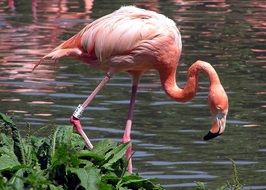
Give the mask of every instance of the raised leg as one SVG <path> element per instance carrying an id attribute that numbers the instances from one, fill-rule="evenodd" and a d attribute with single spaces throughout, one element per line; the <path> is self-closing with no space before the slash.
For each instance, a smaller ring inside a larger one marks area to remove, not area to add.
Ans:
<path id="1" fill-rule="evenodd" d="M 84 102 L 82 105 L 79 105 L 73 114 L 70 118 L 70 122 L 73 126 L 83 138 L 85 141 L 86 146 L 91 149 L 93 148 L 93 146 L 90 141 L 89 139 L 83 130 L 82 126 L 80 122 L 80 120 L 82 113 L 84 110 L 91 102 L 106 83 L 110 80 L 111 76 L 110 74 L 107 74 L 95 89 L 88 97 Z"/>
<path id="2" fill-rule="evenodd" d="M 132 89 L 130 103 L 127 118 L 126 125 L 124 133 L 122 140 L 123 143 L 127 143 L 131 141 L 131 131 L 133 115 L 135 100 L 136 100 L 136 96 L 138 85 L 139 79 L 139 75 L 133 75 Z M 130 144 L 126 152 L 126 158 L 128 161 L 128 170 L 131 174 L 133 169 L 132 164 L 132 158 L 131 160 L 132 152 L 132 144 Z"/>

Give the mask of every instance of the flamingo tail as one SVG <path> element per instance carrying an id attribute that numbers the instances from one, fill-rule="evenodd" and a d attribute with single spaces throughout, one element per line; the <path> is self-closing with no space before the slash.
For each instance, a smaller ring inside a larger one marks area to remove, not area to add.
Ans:
<path id="1" fill-rule="evenodd" d="M 58 59 L 69 56 L 79 56 L 82 54 L 81 45 L 81 36 L 78 32 L 78 34 L 67 40 L 61 44 L 49 53 L 40 59 L 40 61 L 36 63 L 32 70 L 33 72 L 39 65 L 44 64 L 57 63 Z"/>

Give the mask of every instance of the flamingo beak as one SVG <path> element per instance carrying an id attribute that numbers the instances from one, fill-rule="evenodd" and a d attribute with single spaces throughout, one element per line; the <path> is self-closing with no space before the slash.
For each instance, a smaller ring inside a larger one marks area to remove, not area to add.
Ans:
<path id="1" fill-rule="evenodd" d="M 215 117 L 211 128 L 207 135 L 205 135 L 203 139 L 206 141 L 221 135 L 224 132 L 226 124 L 226 114 L 219 112 L 221 113 L 218 113 Z"/>

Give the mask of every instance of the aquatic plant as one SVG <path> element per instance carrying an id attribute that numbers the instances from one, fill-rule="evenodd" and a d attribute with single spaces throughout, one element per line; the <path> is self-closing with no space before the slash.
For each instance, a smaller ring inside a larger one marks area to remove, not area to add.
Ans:
<path id="1" fill-rule="evenodd" d="M 232 163 L 232 175 L 230 180 L 228 180 L 226 184 L 216 189 L 217 190 L 241 190 L 243 189 L 243 185 L 240 182 L 238 173 L 237 168 L 235 162 L 231 159 L 230 159 Z M 196 190 L 208 190 L 208 188 L 203 184 L 205 183 L 200 182 L 196 182 L 197 185 Z"/>

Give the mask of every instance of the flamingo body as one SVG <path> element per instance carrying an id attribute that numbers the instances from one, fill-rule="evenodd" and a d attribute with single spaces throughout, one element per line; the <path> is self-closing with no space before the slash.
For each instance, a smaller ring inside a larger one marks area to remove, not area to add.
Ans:
<path id="1" fill-rule="evenodd" d="M 155 13 L 156 12 L 140 9 L 132 6 L 122 7 L 122 8 L 91 23 L 74 36 L 57 47 L 50 55 L 48 53 L 47 57 L 52 57 L 55 59 L 68 55 L 75 56 L 87 63 L 106 72 L 112 70 L 113 72 L 130 71 L 143 71 L 156 68 L 156 62 L 161 62 L 161 60 L 165 60 L 165 51 L 173 51 L 175 61 L 170 63 L 176 65 L 178 61 L 182 47 L 181 38 L 180 34 L 173 21 L 163 15 Z"/>
<path id="2" fill-rule="evenodd" d="M 177 101 L 184 102 L 191 100 L 196 95 L 198 83 L 198 76 L 201 71 L 208 76 L 210 83 L 208 101 L 211 113 L 213 117 L 212 127 L 209 132 L 204 138 L 206 141 L 223 133 L 225 127 L 226 117 L 228 110 L 228 98 L 226 93 L 214 68 L 208 62 L 198 61 L 191 65 L 188 71 L 186 85 L 181 89 L 176 82 L 176 70 L 181 53 L 182 46 L 180 33 L 173 21 L 161 14 L 131 6 L 127 6 L 96 20 L 84 28 L 78 33 L 57 47 L 51 52 L 42 58 L 39 63 L 35 65 L 34 69 L 40 64 L 50 60 L 56 60 L 62 57 L 74 57 L 96 68 L 106 72 L 106 76 L 82 105 L 77 111 L 78 113 L 88 106 L 93 99 L 100 90 L 110 79 L 115 74 L 119 72 L 128 72 L 132 77 L 132 91 L 126 125 L 124 136 L 122 141 L 127 142 L 131 141 L 130 134 L 132 124 L 134 105 L 136 97 L 138 82 L 142 74 L 148 70 L 153 69 L 158 70 L 163 88 L 168 96 Z M 79 115 L 74 114 L 70 120 L 73 125 L 83 137 L 88 147 L 93 148 L 82 128 L 79 119 Z M 131 160 L 131 146 L 127 152 L 127 158 L 130 159 L 129 167 L 129 171 L 132 171 Z"/>

